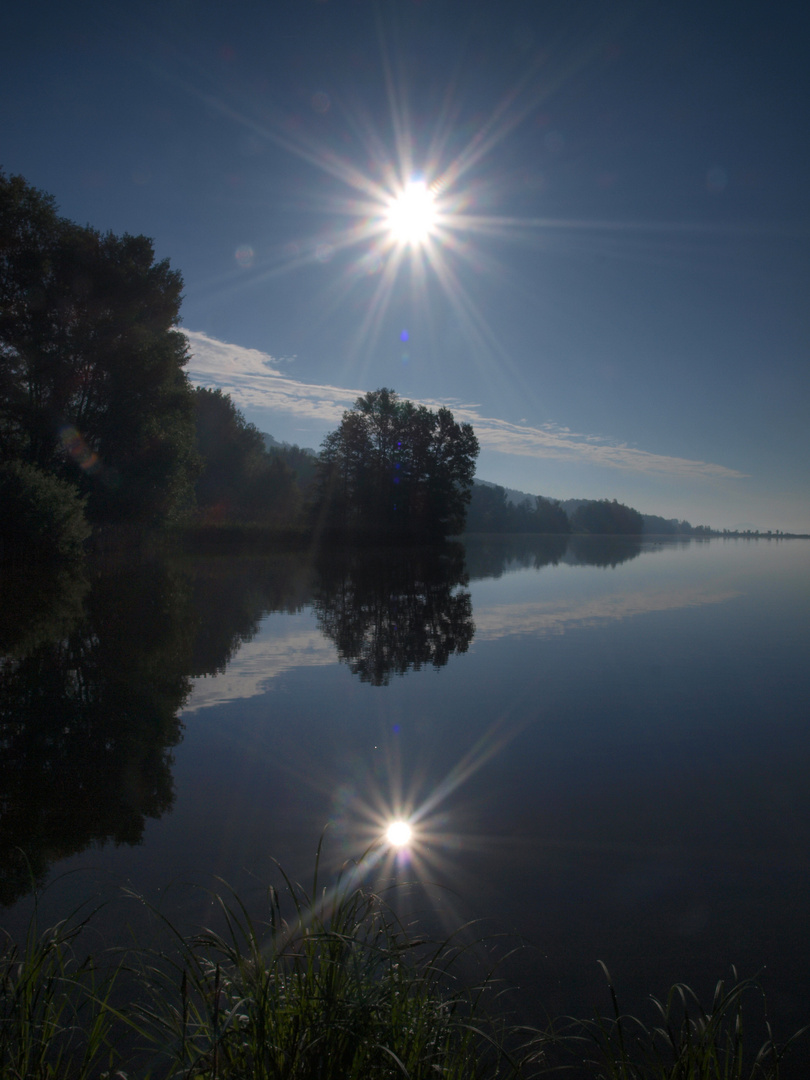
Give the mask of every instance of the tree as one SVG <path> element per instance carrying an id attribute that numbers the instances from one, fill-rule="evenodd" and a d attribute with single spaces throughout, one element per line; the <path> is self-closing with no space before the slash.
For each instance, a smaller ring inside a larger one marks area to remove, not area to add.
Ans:
<path id="1" fill-rule="evenodd" d="M 248 422 L 229 396 L 221 391 L 199 387 L 195 389 L 196 448 L 201 461 L 201 470 L 195 485 L 196 502 L 205 520 L 291 525 L 299 512 L 300 497 L 294 472 L 281 455 L 266 452 L 264 435 L 252 424 Z"/>
<path id="2" fill-rule="evenodd" d="M 0 518 L 0 559 L 17 562 L 29 559 L 46 561 L 54 564 L 73 560 L 82 554 L 84 542 L 91 532 L 85 517 L 83 501 L 72 485 L 25 462 L 12 461 L 0 464 L 0 503 L 3 509 Z"/>
<path id="3" fill-rule="evenodd" d="M 466 523 L 466 532 L 497 533 L 508 531 L 509 507 L 505 490 L 502 486 L 485 484 L 477 482 L 473 485 Z"/>
<path id="4" fill-rule="evenodd" d="M 263 436 L 253 424 L 248 423 L 229 396 L 220 390 L 197 387 L 194 392 L 195 406 L 195 445 L 201 460 L 201 469 L 195 485 L 197 505 L 206 517 L 230 520 L 243 520 L 246 513 L 246 493 L 256 475 L 264 464 L 265 453 Z"/>
<path id="5" fill-rule="evenodd" d="M 558 501 L 546 499 L 540 496 L 536 496 L 535 509 L 530 513 L 533 526 L 533 531 L 552 534 L 566 534 L 570 532 L 571 528 L 567 514 Z"/>
<path id="6" fill-rule="evenodd" d="M 345 411 L 340 426 L 326 437 L 322 445 L 315 502 L 316 519 L 320 527 L 333 531 L 400 538 L 437 538 L 462 532 L 479 446 L 471 425 L 457 423 L 449 409 L 441 408 L 436 412 L 408 401 L 401 401 L 394 391 L 384 388 L 358 398 L 352 410 Z"/>
<path id="7" fill-rule="evenodd" d="M 105 234 L 58 216 L 53 198 L 30 186 L 22 177 L 0 175 L 0 460 L 22 460 L 72 481 L 87 499 L 91 519 L 153 523 L 171 518 L 188 504 L 195 467 L 193 444 L 193 403 L 186 375 L 187 342 L 177 329 L 183 279 L 165 260 L 156 262 L 152 242 L 143 236 Z"/>
<path id="8" fill-rule="evenodd" d="M 613 535 L 637 535 L 643 532 L 643 519 L 640 512 L 616 501 L 604 499 L 585 502 L 575 510 L 571 517 L 571 525 L 574 532 L 579 533 Z"/>
<path id="9" fill-rule="evenodd" d="M 570 533 L 570 523 L 564 509 L 557 502 L 538 496 L 526 499 L 518 504 L 509 503 L 504 487 L 476 482 L 473 486 L 466 527 L 468 532 L 515 533 Z"/>

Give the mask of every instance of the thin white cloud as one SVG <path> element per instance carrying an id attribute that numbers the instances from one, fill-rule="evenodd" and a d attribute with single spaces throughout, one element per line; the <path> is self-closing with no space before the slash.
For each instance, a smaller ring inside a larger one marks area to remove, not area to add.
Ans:
<path id="1" fill-rule="evenodd" d="M 195 331 L 184 331 L 192 351 L 187 373 L 193 383 L 219 388 L 228 393 L 241 408 L 281 411 L 291 416 L 322 422 L 331 426 L 339 422 L 343 414 L 366 389 L 301 383 L 280 372 L 277 359 L 260 351 L 222 342 Z M 426 400 L 422 403 L 432 407 L 450 405 L 456 419 L 471 423 L 482 447 L 489 451 L 535 458 L 544 458 L 616 469 L 642 474 L 697 479 L 736 479 L 746 475 L 725 466 L 695 460 L 657 454 L 613 442 L 600 436 L 576 433 L 556 425 L 537 427 L 513 423 L 482 415 L 479 406 L 471 403 Z"/>
<path id="2" fill-rule="evenodd" d="M 192 692 L 183 712 L 188 714 L 202 709 L 258 696 L 269 691 L 274 680 L 285 673 L 295 669 L 327 666 L 339 663 L 334 646 L 320 633 L 311 610 L 302 615 L 278 615 L 266 617 L 257 636 L 243 645 L 222 674 L 193 679 Z"/>
<path id="3" fill-rule="evenodd" d="M 559 635 L 574 629 L 596 628 L 607 623 L 653 612 L 677 610 L 690 607 L 725 603 L 741 595 L 735 590 L 717 590 L 699 586 L 692 588 L 667 590 L 661 589 L 581 599 L 572 602 L 554 601 L 528 601 L 518 604 L 483 606 L 475 605 L 474 614 L 476 631 L 474 642 L 480 642 L 521 635 Z"/>

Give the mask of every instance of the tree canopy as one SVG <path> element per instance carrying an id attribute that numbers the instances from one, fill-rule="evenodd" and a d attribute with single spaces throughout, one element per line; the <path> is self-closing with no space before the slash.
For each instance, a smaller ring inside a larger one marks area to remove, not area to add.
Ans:
<path id="1" fill-rule="evenodd" d="M 196 447 L 201 463 L 201 470 L 195 485 L 196 501 L 202 520 L 209 523 L 224 521 L 260 523 L 266 525 L 289 525 L 294 523 L 300 509 L 300 496 L 295 473 L 280 455 L 266 452 L 264 435 L 254 425 L 248 422 L 229 396 L 221 391 L 197 387 L 194 393 L 196 425 Z"/>
<path id="2" fill-rule="evenodd" d="M 143 236 L 105 234 L 59 216 L 52 197 L 32 187 L 22 177 L 0 174 L 0 461 L 21 460 L 70 480 L 88 497 L 88 512 L 92 519 L 155 522 L 172 518 L 189 500 L 195 467 L 192 396 L 183 367 L 187 360 L 187 341 L 177 329 L 183 279 L 165 260 L 156 262 L 152 242 Z"/>
<path id="3" fill-rule="evenodd" d="M 640 512 L 616 501 L 617 500 L 588 500 L 577 508 L 571 516 L 571 525 L 574 532 L 579 533 L 609 535 L 634 535 L 641 534 L 643 530 L 643 519 Z"/>
<path id="4" fill-rule="evenodd" d="M 457 423 L 449 409 L 432 410 L 399 398 L 393 390 L 382 388 L 358 398 L 353 408 L 344 412 L 340 426 L 326 437 L 322 445 L 315 503 L 316 522 L 320 528 L 345 534 L 361 534 L 399 538 L 437 538 L 462 532 L 479 446 L 470 423 Z"/>
<path id="5" fill-rule="evenodd" d="M 39 560 L 55 563 L 69 561 L 81 555 L 83 544 L 91 532 L 84 514 L 84 502 L 73 485 L 22 461 L 0 462 L 0 558 L 12 562 Z"/>
<path id="6" fill-rule="evenodd" d="M 491 532 L 565 534 L 571 532 L 568 516 L 558 502 L 538 496 L 534 496 L 519 504 L 510 503 L 502 486 L 476 482 L 473 487 L 466 525 L 467 532 Z"/>

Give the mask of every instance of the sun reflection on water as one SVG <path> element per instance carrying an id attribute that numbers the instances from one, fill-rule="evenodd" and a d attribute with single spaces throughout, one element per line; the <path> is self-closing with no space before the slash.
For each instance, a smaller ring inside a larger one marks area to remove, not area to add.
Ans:
<path id="1" fill-rule="evenodd" d="M 351 866 L 351 882 L 365 883 L 393 898 L 395 889 L 397 907 L 412 902 L 405 897 L 421 897 L 420 904 L 427 903 L 433 920 L 438 919 L 448 930 L 464 919 L 456 909 L 459 895 L 473 895 L 477 884 L 469 878 L 468 855 L 490 853 L 499 842 L 498 838 L 480 832 L 473 800 L 459 800 L 454 796 L 522 730 L 523 724 L 504 714 L 442 776 L 431 776 L 422 768 L 404 763 L 398 738 L 386 746 L 372 773 L 360 769 L 352 783 L 342 785 L 335 793 L 330 827 L 335 830 L 344 867 Z"/>

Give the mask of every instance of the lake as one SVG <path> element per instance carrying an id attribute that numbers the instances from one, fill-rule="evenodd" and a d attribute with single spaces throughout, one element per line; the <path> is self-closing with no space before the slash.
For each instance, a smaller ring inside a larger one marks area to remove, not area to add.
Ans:
<path id="1" fill-rule="evenodd" d="M 484 935 L 505 934 L 530 946 L 508 964 L 508 978 L 525 987 L 516 1007 L 537 1017 L 610 1008 L 600 959 L 629 1007 L 683 979 L 706 997 L 734 964 L 741 976 L 760 976 L 779 1035 L 810 1020 L 810 677 L 810 544 L 800 540 L 660 541 L 487 537 L 438 551 L 359 551 L 314 560 L 296 556 L 104 561 L 84 574 L 5 584 L 0 676 L 3 753 L 0 769 L 0 891 L 6 927 L 17 933 L 30 912 L 32 879 L 43 887 L 42 918 L 58 917 L 93 895 L 111 900 L 99 917 L 99 939 L 111 944 L 134 917 L 118 895 L 123 884 L 148 897 L 186 931 L 210 916 L 210 896 L 190 886 L 224 878 L 258 911 L 276 859 L 293 877 L 310 880 L 323 829 L 325 873 L 366 851 L 393 817 L 409 817 L 416 831 L 412 850 L 377 861 L 373 875 L 422 884 L 404 899 L 432 930 L 478 918 Z"/>

